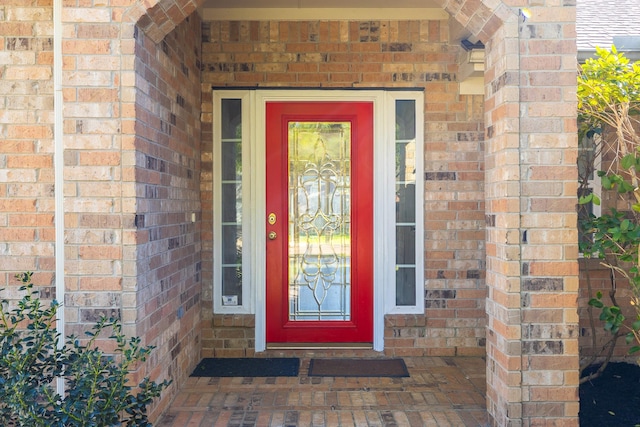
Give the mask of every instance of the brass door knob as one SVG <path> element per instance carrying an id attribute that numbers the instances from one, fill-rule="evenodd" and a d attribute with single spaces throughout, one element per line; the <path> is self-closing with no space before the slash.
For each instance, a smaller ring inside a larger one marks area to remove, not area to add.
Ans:
<path id="1" fill-rule="evenodd" d="M 269 232 L 268 236 L 269 240 L 275 240 L 277 236 L 277 235 L 275 231 L 270 231 L 272 232 Z"/>

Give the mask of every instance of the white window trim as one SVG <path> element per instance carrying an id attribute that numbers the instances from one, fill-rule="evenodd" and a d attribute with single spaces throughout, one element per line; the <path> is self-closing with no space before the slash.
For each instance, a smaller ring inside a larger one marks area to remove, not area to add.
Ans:
<path id="1" fill-rule="evenodd" d="M 424 314 L 424 293 L 425 289 L 424 280 L 424 96 L 423 92 L 393 92 L 385 92 L 387 99 L 386 105 L 388 122 L 390 117 L 395 117 L 394 113 L 395 101 L 400 100 L 415 100 L 416 127 L 415 131 L 416 145 L 416 169 L 415 173 L 416 179 L 416 231 L 416 261 L 416 286 L 415 306 L 399 306 L 395 305 L 396 297 L 396 291 L 395 286 L 387 286 L 385 297 L 386 305 L 385 314 Z M 386 165 L 387 159 L 395 159 L 395 126 L 388 126 L 386 137 L 387 142 L 378 148 L 382 154 L 377 157 L 381 164 L 376 163 L 376 170 L 384 171 L 386 175 L 380 185 L 390 185 L 390 189 L 381 189 L 381 193 L 387 195 L 390 191 L 395 200 L 395 167 Z M 390 209 L 390 226 L 394 233 L 387 239 L 392 246 L 390 256 L 394 262 L 391 274 L 391 283 L 395 283 L 395 256 L 396 252 L 395 225 L 395 203 L 379 203 L 375 205 L 387 213 Z"/>
<path id="2" fill-rule="evenodd" d="M 601 134 L 595 133 L 593 136 L 594 141 L 594 145 L 597 147 L 594 160 L 594 171 L 593 178 L 589 180 L 589 186 L 594 194 L 602 201 L 602 187 L 601 178 L 598 174 L 602 167 L 602 154 L 603 142 Z M 601 204 L 593 204 L 593 214 L 597 217 L 601 216 L 602 212 L 602 208 Z"/>
<path id="3" fill-rule="evenodd" d="M 424 253 L 423 208 L 424 204 L 423 161 L 424 131 L 423 92 L 415 91 L 353 90 L 261 90 L 214 90 L 213 103 L 214 154 L 220 146 L 221 115 L 216 113 L 222 99 L 229 98 L 242 99 L 242 152 L 243 170 L 243 190 L 243 267 L 243 306 L 223 306 L 220 297 L 221 271 L 215 264 L 221 255 L 221 246 L 217 237 L 221 232 L 220 220 L 215 213 L 216 207 L 221 205 L 220 192 L 217 187 L 221 174 L 220 156 L 213 154 L 214 216 L 214 260 L 213 289 L 214 313 L 227 314 L 255 314 L 255 352 L 266 351 L 266 269 L 264 256 L 266 244 L 265 207 L 266 202 L 264 184 L 266 178 L 265 163 L 265 107 L 267 102 L 322 101 L 351 101 L 374 102 L 374 253 L 373 266 L 374 272 L 373 349 L 381 352 L 384 348 L 384 314 L 424 314 Z M 395 306 L 395 104 L 396 100 L 416 100 L 416 306 Z"/>
<path id="4" fill-rule="evenodd" d="M 603 143 L 601 134 L 595 133 L 592 138 L 594 139 L 593 143 L 596 148 L 594 154 L 593 177 L 587 181 L 588 183 L 588 187 L 595 196 L 602 201 L 602 187 L 601 178 L 598 174 L 602 167 L 602 147 Z M 602 213 L 602 205 L 590 202 L 593 216 L 600 217 Z M 578 258 L 584 258 L 584 254 L 579 251 Z M 583 150 L 579 146 L 578 151 L 578 157 Z M 583 139 L 589 138 L 584 134 Z M 593 253 L 593 257 L 597 257 L 597 255 Z"/>
<path id="5" fill-rule="evenodd" d="M 214 91 L 213 96 L 213 151 L 212 155 L 213 185 L 213 252 L 214 265 L 213 272 L 213 291 L 214 313 L 223 314 L 250 314 L 255 312 L 255 300 L 253 296 L 253 282 L 251 278 L 252 272 L 250 263 L 253 257 L 250 251 L 243 251 L 242 256 L 243 273 L 242 278 L 242 287 L 243 305 L 228 306 L 222 305 L 222 288 L 222 269 L 216 265 L 222 259 L 222 245 L 220 237 L 222 233 L 222 224 L 221 217 L 216 208 L 222 205 L 220 185 L 222 175 L 221 154 L 221 135 L 219 131 L 222 127 L 220 114 L 216 113 L 221 104 L 221 99 L 241 99 L 242 105 L 242 158 L 243 166 L 251 156 L 251 143 L 252 139 L 251 112 L 251 93 L 247 91 Z M 243 246 L 250 247 L 254 236 L 252 229 L 252 206 L 245 202 L 251 199 L 252 186 L 243 184 L 252 180 L 252 168 L 242 167 L 243 178 L 242 195 L 243 201 L 242 212 Z"/>

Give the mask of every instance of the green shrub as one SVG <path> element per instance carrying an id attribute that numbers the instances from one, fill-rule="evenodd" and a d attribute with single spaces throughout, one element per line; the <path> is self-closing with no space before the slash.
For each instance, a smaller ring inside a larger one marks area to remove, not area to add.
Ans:
<path id="1" fill-rule="evenodd" d="M 582 237 L 580 244 L 589 299 L 587 310 L 591 330 L 593 355 L 582 362 L 580 368 L 585 369 L 602 355 L 606 360 L 597 371 L 582 378 L 581 382 L 589 381 L 604 370 L 612 356 L 619 337 L 626 336 L 626 343 L 631 345 L 629 353 L 640 352 L 640 132 L 640 62 L 632 62 L 612 45 L 611 51 L 596 47 L 596 57 L 586 60 L 580 70 L 577 81 L 578 115 L 581 123 L 579 137 L 580 142 L 593 138 L 593 154 L 586 156 L 587 151 L 583 151 L 579 160 L 580 172 L 579 207 L 582 219 L 578 224 Z M 600 292 L 593 293 L 590 280 L 588 261 L 592 258 L 600 259 L 600 264 L 610 269 L 610 287 L 607 298 Z M 616 299 L 618 278 L 628 282 L 631 292 L 631 309 L 635 312 L 633 318 L 625 318 Z M 611 333 L 611 338 L 598 353 L 593 309 L 597 309 L 605 330 Z M 600 205 L 602 200 L 594 190 L 590 181 L 595 174 L 600 178 L 606 208 L 600 216 L 595 216 L 589 209 L 589 205 Z M 598 156 L 602 159 L 601 165 L 594 162 Z"/>
<path id="2" fill-rule="evenodd" d="M 145 377 L 135 389 L 128 383 L 129 370 L 144 361 L 153 348 L 141 346 L 139 337 L 128 338 L 123 334 L 119 320 L 102 318 L 87 334 L 84 345 L 75 337 L 69 336 L 63 345 L 59 345 L 60 336 L 56 328 L 56 315 L 59 305 L 56 300 L 45 306 L 33 288 L 30 272 L 15 276 L 22 284 L 20 290 L 26 292 L 14 309 L 10 310 L 8 301 L 3 299 L 0 321 L 0 426 L 150 426 L 146 411 L 147 406 L 169 385 L 168 380 L 158 384 Z M 109 338 L 116 341 L 115 355 L 107 355 L 96 346 L 96 340 L 100 335 L 109 332 L 113 333 Z M 66 392 L 64 398 L 56 392 L 56 383 L 59 378 L 64 378 Z"/>

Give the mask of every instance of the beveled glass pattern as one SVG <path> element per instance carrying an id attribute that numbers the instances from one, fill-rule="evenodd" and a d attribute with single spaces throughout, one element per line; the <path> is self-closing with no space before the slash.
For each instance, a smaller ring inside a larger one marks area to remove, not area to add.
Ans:
<path id="1" fill-rule="evenodd" d="M 351 285 L 350 281 L 351 237 L 350 232 L 351 126 L 350 122 L 290 122 L 288 134 L 289 166 L 289 223 L 288 227 L 289 257 L 289 319 L 299 321 L 336 320 L 345 321 L 351 318 Z"/>

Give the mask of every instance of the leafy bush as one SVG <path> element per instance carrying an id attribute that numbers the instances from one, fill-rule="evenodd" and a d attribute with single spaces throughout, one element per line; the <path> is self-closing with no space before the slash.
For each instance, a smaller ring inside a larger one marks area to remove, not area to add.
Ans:
<path id="1" fill-rule="evenodd" d="M 632 63 L 612 46 L 611 52 L 597 47 L 595 58 L 588 59 L 581 68 L 578 78 L 578 115 L 582 126 L 579 138 L 599 136 L 594 139 L 594 155 L 579 162 L 582 172 L 579 183 L 579 204 L 583 218 L 579 223 L 579 228 L 584 238 L 580 243 L 580 250 L 586 259 L 597 258 L 611 271 L 611 288 L 609 292 L 609 303 L 599 291 L 593 296 L 589 279 L 588 265 L 585 271 L 589 293 L 588 314 L 593 321 L 591 308 L 599 309 L 604 328 L 612 334 L 606 353 L 606 362 L 610 359 L 618 337 L 625 335 L 631 354 L 640 351 L 640 137 L 640 125 L 640 62 Z M 628 281 L 631 291 L 631 306 L 635 313 L 635 319 L 626 319 L 616 299 L 617 277 Z M 600 177 L 602 189 L 608 197 L 607 209 L 598 217 L 587 210 L 589 204 L 600 205 L 602 199 L 590 188 L 589 177 L 595 173 Z M 599 156 L 603 163 L 597 167 L 594 161 Z M 583 369 L 595 359 L 581 365 Z M 595 376 L 607 366 L 605 362 Z M 594 378 L 593 373 L 581 381 Z M 595 333 L 593 333 L 593 345 L 595 349 Z"/>
<path id="2" fill-rule="evenodd" d="M 45 307 L 31 283 L 32 273 L 23 273 L 15 276 L 22 284 L 20 288 L 25 294 L 13 310 L 9 310 L 9 302 L 3 299 L 0 317 L 0 426 L 150 426 L 145 409 L 169 384 L 168 380 L 158 384 L 146 378 L 141 381 L 135 390 L 128 383 L 129 370 L 144 361 L 153 348 L 141 346 L 139 337 L 125 338 L 118 320 L 103 318 L 93 326 L 84 345 L 75 337 L 69 336 L 63 345 L 59 346 L 60 335 L 55 328 L 56 316 L 59 305 L 55 300 Z M 113 332 L 109 338 L 115 340 L 116 348 L 114 355 L 105 355 L 96 345 L 96 338 L 109 331 Z M 60 377 L 65 379 L 66 396 L 62 397 L 56 391 L 56 383 Z"/>

